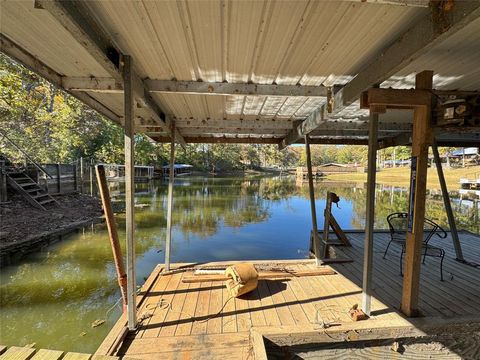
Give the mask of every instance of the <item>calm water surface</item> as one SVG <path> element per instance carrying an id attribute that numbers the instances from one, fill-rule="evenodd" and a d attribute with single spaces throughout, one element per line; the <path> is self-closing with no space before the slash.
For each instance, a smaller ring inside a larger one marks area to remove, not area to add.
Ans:
<path id="1" fill-rule="evenodd" d="M 72 235 L 13 266 L 1 269 L 0 280 L 0 344 L 23 345 L 34 343 L 39 347 L 69 351 L 94 352 L 120 315 L 120 308 L 114 305 L 120 297 L 105 224 L 98 224 Z M 174 194 L 174 224 L 172 252 L 172 262 L 208 261 L 238 259 L 290 259 L 306 257 L 311 223 L 307 184 L 296 184 L 295 178 L 189 178 L 176 179 Z M 142 284 L 156 264 L 163 262 L 166 218 L 166 183 L 160 181 L 148 184 L 138 184 L 136 191 L 136 225 L 137 283 Z M 362 229 L 364 225 L 366 189 L 363 184 L 317 182 L 316 186 L 317 212 L 321 215 L 327 190 L 336 192 L 341 198 L 339 209 L 334 207 L 333 212 L 343 229 Z M 377 190 L 376 228 L 387 228 L 385 217 L 391 212 L 407 210 L 407 189 L 398 187 L 378 185 Z M 478 194 L 462 194 L 452 192 L 454 210 L 460 228 L 480 233 Z M 447 223 L 440 192 L 430 191 L 427 206 L 427 216 L 443 224 Z M 112 194 L 119 203 L 123 202 L 121 184 L 112 184 Z M 124 242 L 124 214 L 117 217 L 122 246 Z M 106 323 L 96 329 L 90 326 L 96 319 L 105 319 Z M 319 217 L 319 228 L 323 228 L 323 217 Z"/>

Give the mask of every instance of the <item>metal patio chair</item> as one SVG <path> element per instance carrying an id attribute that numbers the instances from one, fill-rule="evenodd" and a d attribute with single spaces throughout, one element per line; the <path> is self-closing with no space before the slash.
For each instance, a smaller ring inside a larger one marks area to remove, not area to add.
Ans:
<path id="1" fill-rule="evenodd" d="M 430 244 L 429 243 L 433 236 L 435 235 L 442 239 L 447 237 L 445 230 L 432 220 L 425 218 L 424 223 L 424 238 L 422 246 L 422 263 L 425 263 L 426 256 L 439 257 L 440 259 L 440 269 L 441 281 L 443 281 L 443 261 L 445 254 L 444 249 Z M 390 241 L 389 241 L 383 256 L 384 260 L 392 242 L 402 245 L 402 249 L 400 259 L 400 272 L 403 277 L 403 255 L 405 251 L 408 218 L 408 214 L 399 212 L 388 215 L 387 220 L 390 232 Z"/>

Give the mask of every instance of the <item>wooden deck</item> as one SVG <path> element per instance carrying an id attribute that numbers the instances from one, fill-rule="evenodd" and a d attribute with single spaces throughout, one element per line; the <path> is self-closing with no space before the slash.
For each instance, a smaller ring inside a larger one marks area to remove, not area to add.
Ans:
<path id="1" fill-rule="evenodd" d="M 375 233 L 374 280 L 374 295 L 371 320 L 354 323 L 347 314 L 352 304 L 361 303 L 361 287 L 363 244 L 363 233 L 347 233 L 354 246 L 340 248 L 354 262 L 329 265 L 339 273 L 334 275 L 292 278 L 288 281 L 261 281 L 255 291 L 241 298 L 230 299 L 223 283 L 208 282 L 187 284 L 182 282 L 182 277 L 192 273 L 184 272 L 163 275 L 159 265 L 146 282 L 139 300 L 139 317 L 144 319 L 137 332 L 126 334 L 125 329 L 126 319 L 122 317 L 99 348 L 96 354 L 124 356 L 141 359 L 151 359 L 161 357 L 167 359 L 224 359 L 242 359 L 253 358 L 253 348 L 252 329 L 264 333 L 270 330 L 276 332 L 322 332 L 322 323 L 336 323 L 335 331 L 413 326 L 412 320 L 405 319 L 396 310 L 400 304 L 402 281 L 399 271 L 399 248 L 392 244 L 387 260 L 382 259 L 388 233 Z M 421 278 L 420 310 L 425 317 L 417 321 L 424 324 L 439 318 L 461 321 L 476 318 L 480 304 L 479 269 L 454 261 L 453 245 L 448 239 L 440 241 L 432 240 L 447 251 L 444 266 L 445 282 L 440 281 L 438 258 L 428 258 L 422 269 Z M 480 237 L 462 232 L 460 236 L 467 260 L 480 263 Z M 303 270 L 313 268 L 315 264 L 310 260 L 277 260 L 273 261 L 254 262 L 260 266 L 271 266 Z M 233 262 L 201 264 L 219 266 Z"/>
<path id="2" fill-rule="evenodd" d="M 110 356 L 94 355 L 83 353 L 70 352 L 66 353 L 62 351 L 55 350 L 39 349 L 28 347 L 8 347 L 0 345 L 0 360 L 118 360 L 118 357 Z M 122 359 L 128 360 L 127 356 Z"/>

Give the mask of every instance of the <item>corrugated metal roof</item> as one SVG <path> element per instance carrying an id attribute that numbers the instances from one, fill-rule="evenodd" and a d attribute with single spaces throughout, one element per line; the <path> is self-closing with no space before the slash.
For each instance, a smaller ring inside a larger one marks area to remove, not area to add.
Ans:
<path id="1" fill-rule="evenodd" d="M 109 75 L 68 32 L 46 11 L 34 8 L 34 0 L 20 0 L 16 1 L 8 0 L 2 0 L 0 4 L 0 32 L 13 40 L 41 61 L 47 64 L 51 67 L 58 73 L 62 75 L 75 76 L 89 76 L 104 77 Z"/>
<path id="2" fill-rule="evenodd" d="M 216 0 L 142 1 L 82 1 L 123 53 L 131 55 L 135 67 L 141 78 L 238 82 L 250 82 L 262 84 L 341 85 L 349 81 L 387 46 L 428 12 L 427 8 L 383 5 L 348 1 L 273 1 L 269 0 L 243 1 Z M 246 123 L 237 128 L 229 127 L 227 122 L 241 119 L 263 121 L 264 129 L 255 128 L 256 136 L 285 137 L 289 128 L 268 127 L 272 120 L 293 122 L 305 118 L 327 100 L 321 97 L 289 97 L 279 96 L 201 95 L 170 93 L 153 93 L 153 97 L 167 114 L 181 122 L 187 119 L 201 121 L 213 134 L 215 129 L 208 125 L 209 121 L 223 121 L 227 130 L 220 126 L 218 132 L 231 136 L 236 133 L 244 137 L 251 127 Z M 34 9 L 34 1 L 1 0 L 1 32 L 61 75 L 108 77 L 108 73 L 100 65 L 60 24 L 47 10 Z M 436 73 L 433 85 L 438 88 L 458 88 L 473 90 L 480 88 L 480 20 L 477 20 L 421 57 L 382 85 L 403 88 L 413 87 L 415 72 L 432 68 Z M 123 98 L 121 94 L 89 92 L 88 94 L 120 116 L 123 112 Z M 368 114 L 355 103 L 337 115 L 347 119 L 357 118 Z M 390 112 L 381 121 L 411 122 L 411 112 Z M 145 109 L 138 109 L 136 114 L 148 122 L 152 118 Z M 200 128 L 193 129 L 179 127 L 180 132 L 195 134 L 201 132 Z M 159 128 L 155 133 L 163 134 Z"/>

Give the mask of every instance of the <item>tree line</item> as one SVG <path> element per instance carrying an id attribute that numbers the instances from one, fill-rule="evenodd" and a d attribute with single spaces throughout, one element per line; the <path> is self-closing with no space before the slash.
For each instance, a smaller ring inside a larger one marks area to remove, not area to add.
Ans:
<path id="1" fill-rule="evenodd" d="M 6 56 L 0 53 L 0 129 L 37 161 L 41 163 L 71 163 L 81 158 L 108 163 L 124 163 L 123 143 L 123 131 L 120 126 L 104 117 L 65 92 Z M 293 146 L 281 151 L 274 145 L 238 144 L 188 144 L 184 149 L 179 146 L 176 152 L 176 162 L 192 164 L 196 169 L 211 171 L 257 169 L 268 167 L 286 168 L 306 165 L 304 146 Z M 314 166 L 332 162 L 365 164 L 367 159 L 367 146 L 358 146 L 312 145 L 312 162 Z M 138 133 L 135 137 L 136 164 L 162 166 L 169 162 L 169 144 L 156 143 L 144 135 Z M 398 147 L 394 149 L 385 149 L 380 155 L 391 159 L 394 150 L 398 159 L 410 157 L 410 147 Z M 2 141 L 2 151 L 8 156 L 15 158 L 18 152 Z"/>

